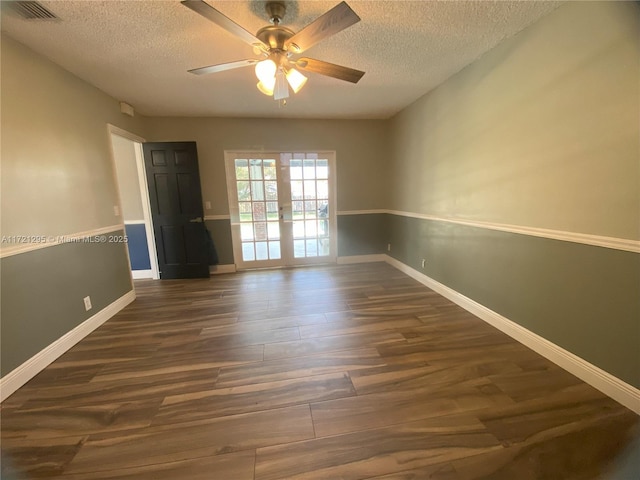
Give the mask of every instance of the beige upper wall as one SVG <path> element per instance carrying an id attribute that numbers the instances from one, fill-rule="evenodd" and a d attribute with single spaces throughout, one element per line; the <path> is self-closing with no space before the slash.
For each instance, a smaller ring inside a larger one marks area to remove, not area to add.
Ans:
<path id="1" fill-rule="evenodd" d="M 113 206 L 118 204 L 113 165 L 110 156 L 107 122 L 143 137 L 142 119 L 126 117 L 120 113 L 117 101 L 3 34 L 1 40 L 1 136 L 2 175 L 1 184 L 2 216 L 1 225 L 2 235 L 60 235 L 80 232 L 121 223 L 122 218 L 114 215 Z"/>
<path id="2" fill-rule="evenodd" d="M 640 5 L 629 2 L 570 2 L 496 48 L 392 119 L 393 167 L 390 209 L 440 216 L 528 226 L 630 239 L 640 239 L 640 96 Z"/>
<path id="3" fill-rule="evenodd" d="M 388 159 L 388 123 L 384 121 L 366 120 L 297 120 L 197 118 L 148 118 L 148 141 L 197 141 L 203 200 L 212 202 L 212 209 L 204 211 L 206 215 L 225 215 L 229 213 L 225 177 L 224 150 L 260 150 L 293 151 L 335 150 L 337 163 L 337 210 L 360 210 L 384 208 L 387 202 L 386 166 Z"/>

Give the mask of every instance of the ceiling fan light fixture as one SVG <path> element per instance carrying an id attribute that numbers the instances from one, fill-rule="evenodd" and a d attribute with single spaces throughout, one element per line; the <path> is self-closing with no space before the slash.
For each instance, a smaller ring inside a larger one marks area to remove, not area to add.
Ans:
<path id="1" fill-rule="evenodd" d="M 290 68 L 286 74 L 286 78 L 294 93 L 298 93 L 301 90 L 308 80 L 307 77 L 302 74 L 294 68 Z"/>
<path id="2" fill-rule="evenodd" d="M 272 59 L 267 59 L 257 63 L 255 68 L 255 72 L 258 79 L 265 85 L 270 85 L 275 76 L 277 68 L 276 64 Z"/>
<path id="3" fill-rule="evenodd" d="M 289 93 L 288 89 L 287 80 L 284 72 L 282 69 L 278 69 L 275 77 L 274 100 L 281 100 L 289 97 Z"/>
<path id="4" fill-rule="evenodd" d="M 259 91 L 268 96 L 272 96 L 274 94 L 274 90 L 276 81 L 275 76 L 270 79 L 269 78 L 266 82 L 260 81 L 257 83 L 257 87 Z"/>

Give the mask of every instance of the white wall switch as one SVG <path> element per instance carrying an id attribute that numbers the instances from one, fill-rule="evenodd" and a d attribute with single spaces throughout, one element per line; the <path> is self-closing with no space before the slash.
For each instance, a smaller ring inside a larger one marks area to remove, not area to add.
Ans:
<path id="1" fill-rule="evenodd" d="M 92 307 L 90 296 L 86 296 L 83 300 L 84 300 L 84 304 L 86 312 L 87 311 L 89 311 Z"/>

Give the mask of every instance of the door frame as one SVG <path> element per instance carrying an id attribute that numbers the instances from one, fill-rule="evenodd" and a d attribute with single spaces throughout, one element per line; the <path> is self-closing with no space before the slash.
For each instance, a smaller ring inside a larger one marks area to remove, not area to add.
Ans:
<path id="1" fill-rule="evenodd" d="M 338 254 L 337 249 L 337 169 L 337 156 L 335 150 L 261 150 L 236 149 L 224 151 L 225 167 L 225 172 L 232 238 L 234 261 L 237 270 L 243 270 L 261 268 L 278 268 L 319 264 L 332 264 L 337 263 Z M 289 171 L 287 166 L 282 165 L 282 155 L 287 153 L 316 154 L 320 157 L 327 158 L 329 166 L 329 225 L 330 255 L 319 257 L 307 257 L 296 259 L 293 255 L 293 244 L 289 246 L 281 243 L 281 249 L 282 255 L 280 260 L 251 261 L 247 266 L 242 260 L 242 249 L 240 243 L 236 240 L 240 235 L 239 213 L 232 201 L 237 205 L 237 198 L 233 198 L 232 194 L 235 190 L 235 171 L 229 172 L 230 159 L 243 158 L 275 158 L 278 166 L 278 181 L 279 185 L 285 184 L 282 191 L 288 195 L 287 199 L 279 200 L 279 204 L 283 209 L 285 227 L 281 229 L 281 242 L 285 231 L 291 231 L 293 226 Z M 283 175 L 282 170 L 285 170 L 287 174 Z M 287 263 L 289 259 L 291 263 Z"/>
<path id="2" fill-rule="evenodd" d="M 142 144 L 146 143 L 146 139 L 111 124 L 107 124 L 107 128 L 109 136 L 109 145 L 118 199 L 118 205 L 122 217 L 123 214 L 120 187 L 117 177 L 115 156 L 111 139 L 111 135 L 122 137 L 133 142 L 135 151 L 136 165 L 138 176 L 145 230 L 149 256 L 151 269 L 151 278 L 157 280 L 160 278 L 158 264 L 154 231 L 151 219 L 151 208 L 143 155 Z M 143 278 L 149 278 L 147 275 L 143 276 L 136 276 L 130 268 L 132 279 Z M 123 228 L 126 223 L 122 220 Z"/>

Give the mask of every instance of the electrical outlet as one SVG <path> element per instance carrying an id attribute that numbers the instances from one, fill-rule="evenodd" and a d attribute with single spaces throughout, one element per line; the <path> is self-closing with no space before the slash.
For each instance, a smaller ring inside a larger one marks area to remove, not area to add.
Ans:
<path id="1" fill-rule="evenodd" d="M 425 267 L 426 260 L 424 259 L 422 259 L 421 262 L 421 268 L 424 269 Z"/>
<path id="2" fill-rule="evenodd" d="M 391 243 L 388 243 L 387 247 L 387 251 L 391 251 Z"/>
<path id="3" fill-rule="evenodd" d="M 120 209 L 118 205 L 114 205 L 113 207 L 114 215 L 116 216 L 120 216 Z"/>
<path id="4" fill-rule="evenodd" d="M 206 210 L 210 210 L 211 208 L 211 202 L 209 201 L 205 201 L 205 208 Z"/>
<path id="5" fill-rule="evenodd" d="M 83 300 L 84 302 L 85 310 L 88 311 L 92 308 L 92 306 L 90 296 L 86 296 Z"/>

